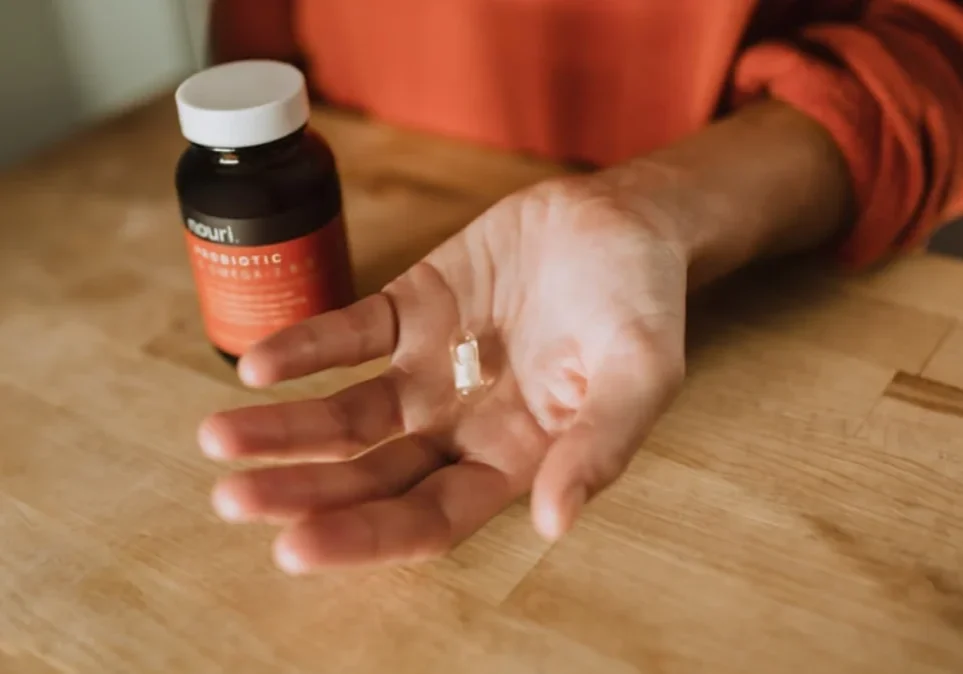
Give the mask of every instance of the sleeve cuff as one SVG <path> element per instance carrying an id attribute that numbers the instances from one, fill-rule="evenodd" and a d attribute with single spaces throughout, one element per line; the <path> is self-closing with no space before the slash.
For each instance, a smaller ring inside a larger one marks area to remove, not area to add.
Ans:
<path id="1" fill-rule="evenodd" d="M 907 156 L 905 140 L 895 133 L 876 96 L 851 72 L 824 59 L 817 58 L 788 43 L 760 44 L 747 51 L 737 64 L 734 83 L 735 105 L 766 95 L 786 102 L 821 124 L 836 142 L 848 167 L 857 208 L 857 218 L 838 250 L 840 260 L 846 267 L 859 268 L 876 263 L 905 247 L 915 244 L 910 238 L 911 225 L 918 217 L 922 178 Z"/>

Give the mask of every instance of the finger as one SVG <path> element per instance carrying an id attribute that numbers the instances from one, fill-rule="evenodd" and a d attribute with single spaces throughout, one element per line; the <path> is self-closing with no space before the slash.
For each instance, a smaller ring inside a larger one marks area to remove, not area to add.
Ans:
<path id="1" fill-rule="evenodd" d="M 264 520 L 275 522 L 304 517 L 307 513 L 346 507 L 357 503 L 396 496 L 408 490 L 429 474 L 445 465 L 448 458 L 432 447 L 408 436 L 388 443 L 350 462 L 331 464 L 309 464 L 273 467 L 236 473 L 221 479 L 213 490 L 212 501 L 216 512 L 226 521 L 241 522 Z"/>
<path id="2" fill-rule="evenodd" d="M 238 365 L 238 374 L 244 383 L 253 387 L 261 387 L 331 368 L 352 366 L 392 354 L 397 341 L 397 318 L 390 297 L 382 292 L 360 300 L 346 308 L 322 314 L 276 333 L 251 348 L 241 359 Z"/>
<path id="3" fill-rule="evenodd" d="M 303 574 L 326 567 L 411 561 L 440 555 L 464 539 L 510 504 L 514 495 L 505 476 L 494 468 L 480 464 L 462 463 L 444 468 L 432 474 L 404 496 L 366 503 L 334 512 L 320 514 L 297 523 L 282 533 L 275 542 L 275 559 L 280 568 L 291 574 Z"/>
<path id="4" fill-rule="evenodd" d="M 216 413 L 202 423 L 198 433 L 198 441 L 207 457 L 217 460 L 235 460 L 244 458 L 273 459 L 308 457 L 319 460 L 342 460 L 353 457 L 404 429 L 397 380 L 390 374 L 385 374 L 349 387 L 327 398 L 257 406 Z"/>
<path id="5" fill-rule="evenodd" d="M 537 473 L 533 485 L 531 503 L 534 526 L 545 539 L 556 540 L 569 530 L 586 502 L 620 476 L 652 427 L 674 397 L 681 376 L 676 376 L 667 367 L 651 358 L 641 356 L 633 360 L 635 367 L 626 367 L 626 360 L 619 358 L 620 369 L 612 368 L 593 378 L 587 399 L 570 429 L 563 433 L 550 447 Z"/>

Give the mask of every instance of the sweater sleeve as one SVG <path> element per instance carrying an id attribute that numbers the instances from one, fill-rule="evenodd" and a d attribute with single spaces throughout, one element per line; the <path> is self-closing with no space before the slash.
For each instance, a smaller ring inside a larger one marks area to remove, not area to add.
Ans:
<path id="1" fill-rule="evenodd" d="M 858 214 L 839 251 L 846 266 L 863 267 L 921 244 L 937 227 L 963 211 L 963 3 L 959 0 L 838 0 L 813 4 L 822 8 L 789 39 L 761 42 L 747 47 L 734 66 L 735 104 L 764 94 L 783 100 L 820 122 L 834 138 L 849 166 Z M 844 6 L 855 10 L 849 17 L 839 10 Z"/>

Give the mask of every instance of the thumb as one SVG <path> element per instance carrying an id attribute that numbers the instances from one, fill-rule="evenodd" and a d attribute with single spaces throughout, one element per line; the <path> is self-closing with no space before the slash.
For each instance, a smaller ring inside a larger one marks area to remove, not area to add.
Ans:
<path id="1" fill-rule="evenodd" d="M 626 369 L 623 361 L 619 367 L 592 379 L 588 396 L 571 427 L 556 439 L 548 451 L 535 477 L 531 499 L 532 515 L 535 527 L 544 538 L 555 541 L 569 530 L 588 501 L 619 478 L 657 420 L 673 400 L 682 380 L 681 367 L 678 374 L 668 372 L 664 362 L 657 368 L 645 367 Z"/>

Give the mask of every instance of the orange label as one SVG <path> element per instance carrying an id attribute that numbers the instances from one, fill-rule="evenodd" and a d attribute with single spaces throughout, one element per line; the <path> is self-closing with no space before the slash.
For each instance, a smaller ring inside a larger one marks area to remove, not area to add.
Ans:
<path id="1" fill-rule="evenodd" d="M 255 343 L 280 330 L 313 316 L 345 305 L 350 295 L 350 277 L 342 223 L 337 219 L 310 234 L 286 241 L 256 246 L 226 245 L 205 240 L 186 230 L 188 249 L 207 335 L 214 345 L 230 354 L 239 356 Z"/>

